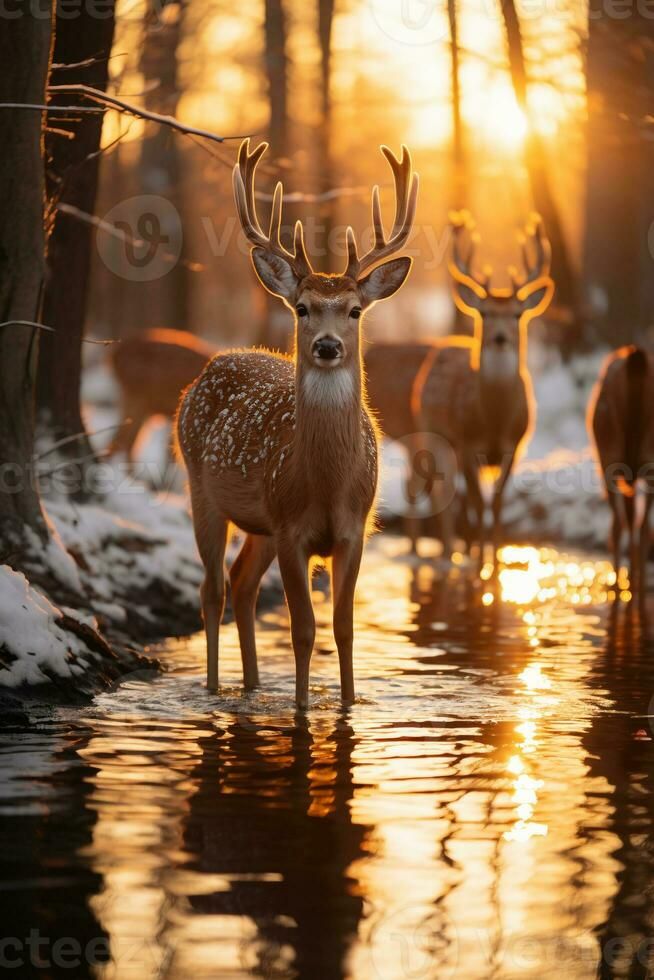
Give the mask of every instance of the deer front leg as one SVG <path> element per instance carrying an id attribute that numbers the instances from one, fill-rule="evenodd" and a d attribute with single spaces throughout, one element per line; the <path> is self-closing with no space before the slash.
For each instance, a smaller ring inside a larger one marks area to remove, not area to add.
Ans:
<path id="1" fill-rule="evenodd" d="M 296 665 L 296 702 L 299 710 L 304 710 L 308 707 L 309 689 L 309 671 L 315 636 L 315 619 L 311 600 L 308 571 L 308 557 L 304 550 L 296 541 L 288 537 L 277 541 L 277 551 L 279 564 L 291 621 L 291 633 Z"/>
<path id="2" fill-rule="evenodd" d="M 341 698 L 344 703 L 349 704 L 354 701 L 353 654 L 353 621 L 354 597 L 363 548 L 363 534 L 351 540 L 339 542 L 334 551 L 332 562 L 332 586 L 334 606 L 333 618 L 334 634 L 338 650 L 341 682 Z"/>
<path id="3" fill-rule="evenodd" d="M 503 497 L 509 477 L 512 471 L 515 458 L 515 449 L 504 456 L 502 462 L 499 476 L 496 483 L 493 496 L 492 508 L 493 518 L 493 541 L 494 561 L 501 543 L 502 533 L 502 519 Z"/>

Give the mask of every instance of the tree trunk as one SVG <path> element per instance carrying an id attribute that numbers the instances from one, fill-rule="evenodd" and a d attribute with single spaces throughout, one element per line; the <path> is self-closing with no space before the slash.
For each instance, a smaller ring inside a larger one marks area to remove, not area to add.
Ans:
<path id="1" fill-rule="evenodd" d="M 283 0 L 265 0 L 264 38 L 265 42 L 265 66 L 268 84 L 269 117 L 268 134 L 271 153 L 274 160 L 288 157 L 288 61 L 286 49 L 287 41 L 287 26 Z M 261 331 L 261 343 L 286 351 L 291 348 L 293 320 L 290 313 L 278 299 L 267 294 L 265 322 Z M 292 248 L 293 209 L 285 204 L 283 219 L 282 239 L 287 248 Z"/>
<path id="2" fill-rule="evenodd" d="M 452 124 L 453 128 L 452 145 L 452 178 L 451 182 L 452 194 L 451 206 L 456 210 L 469 207 L 469 197 L 470 185 L 461 111 L 460 59 L 457 0 L 447 0 L 447 7 L 450 35 L 451 97 L 452 105 Z M 468 334 L 472 332 L 469 318 L 453 303 L 452 308 L 455 334 Z"/>
<path id="3" fill-rule="evenodd" d="M 145 86 L 145 109 L 163 114 L 176 115 L 180 94 L 178 54 L 183 35 L 185 0 L 148 0 L 144 23 L 144 39 L 140 64 Z M 183 162 L 179 150 L 179 136 L 166 127 L 146 122 L 139 163 L 140 189 L 143 194 L 164 198 L 172 207 L 164 207 L 158 215 L 156 207 L 152 209 L 161 224 L 162 240 L 170 239 L 169 251 L 176 251 L 174 239 L 183 234 L 185 209 L 183 186 Z M 162 277 L 140 285 L 140 324 L 143 328 L 164 326 L 179 329 L 189 329 L 189 293 L 188 268 L 178 260 Z"/>
<path id="4" fill-rule="evenodd" d="M 525 159 L 534 205 L 543 218 L 546 231 L 552 246 L 552 275 L 556 285 L 556 298 L 558 305 L 569 310 L 576 320 L 580 311 L 577 282 L 556 202 L 552 196 L 543 144 L 533 124 L 528 101 L 528 82 L 520 24 L 514 0 L 501 0 L 501 5 L 507 42 L 511 78 L 517 101 L 527 120 Z"/>
<path id="5" fill-rule="evenodd" d="M 43 210 L 44 188 L 43 171 L 42 114 L 36 111 L 0 108 L 0 215 L 0 322 L 39 319 L 45 272 L 44 261 L 45 245 Z M 27 326 L 12 325 L 0 327 L 0 549 L 4 561 L 20 543 L 25 526 L 35 530 L 44 541 L 48 537 L 32 470 L 34 441 L 34 385 L 39 331 Z M 35 0 L 29 12 L 6 22 L 0 31 L 0 102 L 44 104 L 52 35 L 52 9 L 49 0 Z"/>
<path id="6" fill-rule="evenodd" d="M 588 157 L 584 262 L 584 294 L 588 306 L 591 337 L 599 338 L 614 347 L 640 340 L 654 321 L 654 278 L 651 273 L 654 238 L 651 232 L 651 222 L 654 211 L 654 145 L 651 126 L 644 119 L 651 111 L 654 23 L 634 8 L 628 18 L 606 18 L 600 0 L 590 0 L 587 69 L 588 134 Z"/>
<path id="7" fill-rule="evenodd" d="M 52 116 L 51 125 L 74 136 L 70 140 L 56 132 L 46 132 L 46 190 L 50 208 L 50 235 L 48 245 L 48 275 L 44 294 L 43 321 L 56 330 L 55 334 L 45 333 L 41 336 L 37 377 L 37 416 L 39 424 L 47 428 L 56 441 L 79 435 L 78 439 L 62 443 L 60 455 L 81 462 L 77 472 L 83 474 L 87 463 L 95 460 L 80 412 L 81 351 L 86 312 L 93 239 L 93 227 L 69 215 L 56 211 L 57 203 L 65 203 L 90 214 L 94 212 L 98 182 L 99 154 L 103 115 L 84 114 L 73 120 Z M 108 67 L 114 32 L 114 9 L 112 3 L 99 17 L 96 10 L 83 5 L 75 19 L 57 16 L 53 60 L 55 66 L 74 66 L 53 68 L 51 84 L 84 83 L 104 91 L 107 85 Z M 70 104 L 69 94 L 52 98 L 53 104 Z"/>
<path id="8" fill-rule="evenodd" d="M 321 178 L 321 186 L 319 190 L 323 192 L 334 186 L 334 180 L 331 142 L 332 142 L 331 57 L 332 34 L 335 0 L 318 0 L 318 33 L 321 56 L 320 72 L 321 82 L 321 119 L 319 133 L 319 167 Z M 325 256 L 323 270 L 334 271 L 329 269 L 331 236 L 334 225 L 333 201 L 328 201 L 321 204 L 319 211 L 323 223 L 322 250 Z"/>
<path id="9" fill-rule="evenodd" d="M 286 42 L 287 34 L 286 18 L 282 0 L 265 0 L 265 61 L 268 84 L 268 96 L 270 113 L 268 131 L 272 157 L 284 157 L 288 151 L 288 88 Z"/>
<path id="10" fill-rule="evenodd" d="M 453 133 L 452 154 L 453 177 L 452 184 L 452 206 L 458 210 L 469 206 L 469 179 L 464 141 L 463 125 L 461 111 L 460 58 L 458 27 L 457 4 L 456 0 L 447 0 L 447 9 L 450 33 L 451 67 L 451 88 Z"/>

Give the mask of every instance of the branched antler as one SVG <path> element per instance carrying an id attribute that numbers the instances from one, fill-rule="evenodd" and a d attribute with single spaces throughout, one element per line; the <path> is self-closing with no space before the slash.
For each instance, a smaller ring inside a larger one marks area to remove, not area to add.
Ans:
<path id="1" fill-rule="evenodd" d="M 469 211 L 450 212 L 450 223 L 452 231 L 452 258 L 449 265 L 450 273 L 455 280 L 482 291 L 487 294 L 490 289 L 492 274 L 492 267 L 484 266 L 481 276 L 473 271 L 473 261 L 476 247 L 479 242 L 479 238 L 474 221 Z"/>
<path id="2" fill-rule="evenodd" d="M 370 250 L 360 258 L 358 254 L 354 230 L 349 225 L 346 234 L 348 261 L 344 275 L 355 279 L 359 278 L 376 264 L 399 250 L 405 245 L 410 234 L 415 216 L 419 180 L 417 174 L 412 174 L 411 158 L 407 147 L 403 145 L 401 159 L 396 158 L 388 147 L 382 145 L 381 150 L 391 167 L 394 179 L 396 202 L 395 217 L 390 236 L 386 238 L 382 219 L 379 186 L 375 185 L 372 195 L 372 215 L 374 234 L 374 243 Z"/>
<path id="3" fill-rule="evenodd" d="M 257 164 L 268 148 L 268 143 L 262 142 L 250 154 L 248 138 L 243 141 L 240 147 L 237 165 L 233 168 L 233 185 L 236 204 L 240 222 L 247 239 L 252 245 L 264 248 L 282 258 L 290 264 L 299 278 L 312 274 L 313 270 L 306 254 L 302 226 L 300 221 L 296 222 L 294 233 L 294 253 L 289 252 L 281 243 L 281 221 L 283 202 L 283 187 L 281 182 L 277 183 L 274 194 L 268 236 L 263 232 L 256 213 L 254 181 Z"/>

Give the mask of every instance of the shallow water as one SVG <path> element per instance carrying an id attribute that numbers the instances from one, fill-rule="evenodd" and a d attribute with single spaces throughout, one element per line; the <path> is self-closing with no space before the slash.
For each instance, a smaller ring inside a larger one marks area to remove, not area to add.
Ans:
<path id="1" fill-rule="evenodd" d="M 312 672 L 312 707 L 305 719 L 293 714 L 293 663 L 284 608 L 262 614 L 258 630 L 263 691 L 242 696 L 235 627 L 223 630 L 220 697 L 203 691 L 204 646 L 200 636 L 156 651 L 171 669 L 165 676 L 134 675 L 84 709 L 61 709 L 30 732 L 0 736 L 0 878 L 5 942 L 0 945 L 0 968 L 13 968 L 14 975 L 119 978 L 345 978 L 378 980 L 648 977 L 654 964 L 654 852 L 650 700 L 654 691 L 653 647 L 645 613 L 630 603 L 625 581 L 613 585 L 607 563 L 535 549 L 507 548 L 499 581 L 480 580 L 463 563 L 445 574 L 428 562 L 414 568 L 402 558 L 403 542 L 381 537 L 368 550 L 359 588 L 356 642 L 357 704 L 345 714 L 338 706 L 338 667 L 329 630 L 329 603 L 316 592 L 319 634 Z"/>

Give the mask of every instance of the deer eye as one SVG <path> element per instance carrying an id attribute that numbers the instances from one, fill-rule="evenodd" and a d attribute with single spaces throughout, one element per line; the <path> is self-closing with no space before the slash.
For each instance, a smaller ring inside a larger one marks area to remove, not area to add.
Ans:
<path id="1" fill-rule="evenodd" d="M 357 320 L 360 318 L 362 311 L 360 308 L 356 307 L 350 311 L 349 316 L 354 319 Z"/>
<path id="2" fill-rule="evenodd" d="M 299 317 L 305 317 L 308 313 L 307 307 L 303 304 L 298 304 L 296 307 L 296 312 Z"/>

